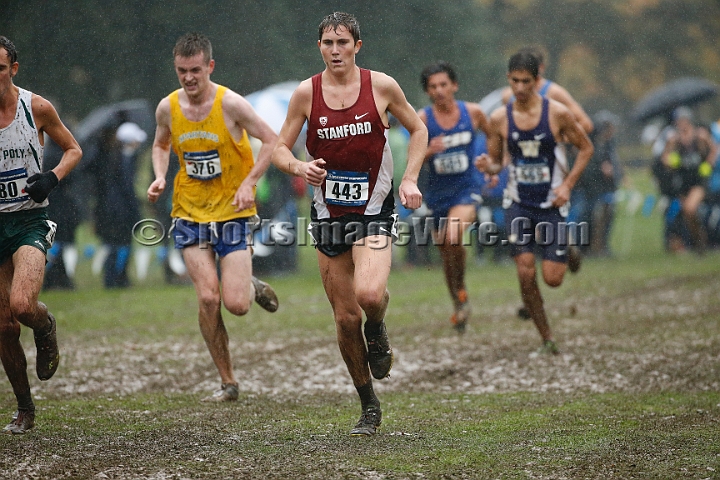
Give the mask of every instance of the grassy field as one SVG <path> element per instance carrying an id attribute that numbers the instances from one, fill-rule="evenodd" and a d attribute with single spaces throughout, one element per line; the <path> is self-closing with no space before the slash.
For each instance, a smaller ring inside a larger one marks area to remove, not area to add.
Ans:
<path id="1" fill-rule="evenodd" d="M 280 311 L 271 315 L 256 307 L 242 319 L 225 314 L 241 394 L 239 402 L 217 406 L 198 403 L 220 383 L 196 325 L 196 301 L 191 287 L 162 285 L 158 268 L 146 282 L 124 291 L 104 291 L 85 263 L 80 265 L 77 291 L 41 294 L 56 315 L 63 357 L 59 371 L 49 383 L 31 379 L 37 410 L 37 427 L 25 437 L 0 436 L 0 478 L 369 478 L 374 479 L 469 478 L 718 478 L 720 474 L 720 254 L 671 256 L 663 253 L 658 214 L 629 216 L 622 205 L 613 240 L 616 258 L 589 261 L 558 290 L 543 289 L 548 313 L 562 352 L 557 358 L 536 354 L 540 341 L 533 325 L 514 316 L 519 303 L 514 267 L 469 261 L 468 283 L 475 314 L 466 334 L 460 338 L 449 326 L 450 305 L 439 266 L 410 269 L 399 264 L 391 274 L 388 328 L 397 356 L 391 379 L 375 383 L 385 417 L 378 436 L 358 439 L 347 435 L 359 415 L 359 404 L 335 343 L 334 329 L 311 249 L 303 249 L 298 273 L 270 279 L 282 300 Z M 9 420 L 16 403 L 6 380 L 0 389 L 0 412 Z M 30 370 L 34 372 L 34 348 L 30 332 L 23 333 Z"/>

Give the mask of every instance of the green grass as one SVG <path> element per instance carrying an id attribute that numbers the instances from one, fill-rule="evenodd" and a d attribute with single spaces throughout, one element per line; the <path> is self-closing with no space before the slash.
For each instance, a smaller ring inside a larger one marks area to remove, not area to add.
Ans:
<path id="1" fill-rule="evenodd" d="M 615 259 L 585 261 L 579 275 L 568 275 L 562 289 L 542 288 L 549 316 L 565 355 L 560 358 L 535 357 L 530 353 L 540 344 L 532 324 L 513 317 L 519 302 L 515 269 L 509 265 L 468 263 L 467 280 L 475 312 L 468 333 L 459 339 L 449 326 L 450 304 L 439 265 L 409 269 L 398 263 L 391 274 L 388 327 L 399 358 L 392 379 L 375 383 L 385 412 L 379 436 L 357 439 L 347 435 L 360 412 L 345 369 L 319 371 L 317 381 L 328 389 L 304 388 L 281 376 L 283 367 L 304 375 L 315 357 L 324 370 L 340 365 L 331 313 L 320 281 L 313 249 L 302 248 L 299 272 L 270 279 L 281 299 L 281 309 L 272 316 L 256 308 L 240 319 L 225 313 L 237 376 L 243 385 L 267 386 L 269 390 L 242 388 L 239 403 L 214 406 L 197 402 L 209 391 L 194 385 L 215 384 L 217 376 L 198 332 L 195 294 L 191 286 L 164 286 L 157 265 L 146 282 L 124 291 L 104 291 L 86 261 L 78 266 L 78 290 L 41 294 L 56 316 L 63 357 L 57 377 L 42 384 L 31 378 L 38 409 L 37 428 L 23 437 L 0 436 L 0 478 L 718 478 L 720 467 L 720 295 L 720 255 L 714 252 L 704 257 L 666 255 L 662 249 L 659 214 L 627 216 L 621 204 L 613 239 Z M 7 419 L 16 405 L 7 380 L 0 385 L 0 411 Z M 30 357 L 33 349 L 31 333 L 24 330 L 22 340 Z M 472 390 L 497 384 L 497 392 Z"/>

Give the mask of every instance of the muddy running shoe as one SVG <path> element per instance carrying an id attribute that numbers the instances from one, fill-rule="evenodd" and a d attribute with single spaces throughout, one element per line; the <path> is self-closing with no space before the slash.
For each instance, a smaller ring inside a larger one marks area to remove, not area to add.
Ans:
<path id="1" fill-rule="evenodd" d="M 517 315 L 520 319 L 527 320 L 531 320 L 531 316 L 528 309 L 524 306 L 518 308 Z"/>
<path id="2" fill-rule="evenodd" d="M 56 321 L 53 315 L 48 312 L 48 316 L 50 323 L 50 329 L 47 333 L 34 332 L 34 337 L 37 350 L 36 365 L 36 370 L 38 378 L 43 381 L 51 378 L 55 373 L 58 367 L 60 358 L 56 332 Z"/>
<path id="3" fill-rule="evenodd" d="M 542 347 L 537 351 L 541 354 L 546 354 L 559 355 L 560 351 L 554 341 L 550 340 L 545 340 Z"/>
<path id="4" fill-rule="evenodd" d="M 34 410 L 17 410 L 14 414 L 11 422 L 3 429 L 3 433 L 10 434 L 23 434 L 34 427 L 34 422 L 35 414 Z"/>
<path id="5" fill-rule="evenodd" d="M 271 313 L 276 311 L 280 305 L 276 294 L 273 289 L 268 283 L 264 282 L 253 276 L 252 279 L 252 283 L 255 289 L 255 300 L 262 308 Z"/>
<path id="6" fill-rule="evenodd" d="M 368 334 L 368 322 L 365 323 L 365 335 L 367 343 L 368 353 L 368 362 L 371 373 L 374 378 L 379 380 L 388 377 L 393 364 L 394 358 L 387 333 L 385 324 L 383 320 L 377 333 L 373 334 Z"/>
<path id="7" fill-rule="evenodd" d="M 355 427 L 351 430 L 350 435 L 353 436 L 370 436 L 375 434 L 382 421 L 382 412 L 379 406 L 371 406 L 363 411 L 360 418 Z"/>
<path id="8" fill-rule="evenodd" d="M 238 386 L 234 384 L 222 384 L 220 389 L 216 391 L 211 395 L 202 399 L 201 398 L 201 402 L 211 403 L 215 403 L 237 401 L 239 395 Z"/>
<path id="9" fill-rule="evenodd" d="M 468 301 L 460 305 L 450 319 L 454 329 L 459 333 L 464 333 L 466 328 L 467 323 L 470 317 L 471 312 L 472 308 Z"/>
<path id="10" fill-rule="evenodd" d="M 568 269 L 571 273 L 576 273 L 580 270 L 582 261 L 582 254 L 577 246 L 569 246 L 567 251 Z"/>

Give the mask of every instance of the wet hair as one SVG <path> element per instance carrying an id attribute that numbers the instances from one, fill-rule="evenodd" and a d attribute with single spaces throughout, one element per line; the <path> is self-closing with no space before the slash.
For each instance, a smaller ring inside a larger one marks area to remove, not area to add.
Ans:
<path id="1" fill-rule="evenodd" d="M 530 54 L 534 56 L 538 59 L 538 65 L 545 65 L 546 56 L 546 52 L 544 48 L 539 46 L 533 45 L 529 45 L 531 46 L 526 46 L 520 49 L 517 53 L 526 53 Z"/>
<path id="2" fill-rule="evenodd" d="M 208 37 L 202 34 L 196 33 L 187 33 L 178 39 L 173 50 L 173 58 L 178 56 L 187 58 L 195 56 L 199 53 L 203 53 L 203 56 L 206 63 L 209 63 L 212 58 L 212 46 Z"/>
<path id="3" fill-rule="evenodd" d="M 536 56 L 527 52 L 520 51 L 511 57 L 508 63 L 508 73 L 515 71 L 527 71 L 535 78 L 537 78 L 539 73 L 539 61 Z"/>
<path id="4" fill-rule="evenodd" d="M 352 36 L 355 44 L 360 38 L 360 27 L 358 22 L 352 14 L 341 12 L 334 12 L 323 19 L 319 26 L 319 40 L 322 40 L 322 36 L 329 28 L 336 32 L 339 27 L 345 27 Z"/>
<path id="5" fill-rule="evenodd" d="M 17 50 L 14 44 L 8 38 L 4 36 L 0 36 L 0 48 L 4 48 L 6 50 L 10 63 L 13 64 L 17 62 L 18 54 Z"/>
<path id="6" fill-rule="evenodd" d="M 433 75 L 439 73 L 446 73 L 451 81 L 454 83 L 457 83 L 457 75 L 452 65 L 445 61 L 438 61 L 437 63 L 429 65 L 424 68 L 421 73 L 421 83 L 423 90 L 427 92 L 429 78 Z"/>

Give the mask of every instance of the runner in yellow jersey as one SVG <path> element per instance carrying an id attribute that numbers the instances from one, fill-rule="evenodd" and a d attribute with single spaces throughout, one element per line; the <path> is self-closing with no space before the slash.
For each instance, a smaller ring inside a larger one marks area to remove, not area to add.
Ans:
<path id="1" fill-rule="evenodd" d="M 171 146 L 179 158 L 181 168 L 174 181 L 173 208 L 171 213 L 174 227 L 172 232 L 176 248 L 181 250 L 198 298 L 200 329 L 221 378 L 221 388 L 202 401 L 221 402 L 238 400 L 238 383 L 233 372 L 227 333 L 221 315 L 221 305 L 235 315 L 246 315 L 254 299 L 266 310 L 273 312 L 278 308 L 278 299 L 270 286 L 252 276 L 251 250 L 247 248 L 248 220 L 256 214 L 254 199 L 256 183 L 268 167 L 278 137 L 242 96 L 209 80 L 215 66 L 210 40 L 204 35 L 191 33 L 179 38 L 173 52 L 175 69 L 181 88 L 162 100 L 156 110 L 157 125 L 152 155 L 155 178 L 148 190 L 148 199 L 154 203 L 165 189 Z M 263 143 L 255 163 L 247 135 L 258 139 Z M 222 282 L 222 290 L 217 272 L 216 255 L 219 259 Z"/>

